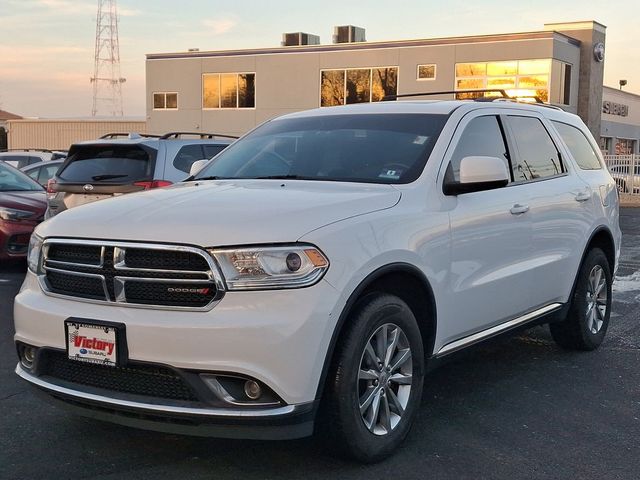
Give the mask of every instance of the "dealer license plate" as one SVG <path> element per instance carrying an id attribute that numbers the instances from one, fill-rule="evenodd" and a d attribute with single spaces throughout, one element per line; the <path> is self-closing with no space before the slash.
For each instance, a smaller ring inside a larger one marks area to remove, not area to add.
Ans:
<path id="1" fill-rule="evenodd" d="M 118 347 L 117 329 L 113 326 L 109 326 L 80 322 L 74 320 L 66 321 L 67 347 L 68 357 L 73 360 L 106 365 L 115 366 L 118 360 L 117 355 Z"/>

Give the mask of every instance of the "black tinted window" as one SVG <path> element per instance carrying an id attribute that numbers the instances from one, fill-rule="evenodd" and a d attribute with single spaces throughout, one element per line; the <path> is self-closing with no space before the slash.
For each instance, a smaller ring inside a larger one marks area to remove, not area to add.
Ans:
<path id="1" fill-rule="evenodd" d="M 474 119 L 469 122 L 462 134 L 452 156 L 449 169 L 446 175 L 453 175 L 454 181 L 459 181 L 460 165 L 463 158 L 470 156 L 486 156 L 497 157 L 503 160 L 508 170 L 508 154 L 502 132 L 496 116 L 482 116 Z"/>
<path id="2" fill-rule="evenodd" d="M 137 145 L 103 145 L 95 146 L 91 145 L 73 148 L 58 175 L 61 180 L 71 182 L 93 183 L 98 182 L 114 183 L 118 184 L 144 180 L 151 180 L 153 176 L 154 160 L 148 151 Z"/>
<path id="3" fill-rule="evenodd" d="M 38 191 L 42 190 L 42 186 L 25 174 L 0 162 L 0 191 Z"/>
<path id="4" fill-rule="evenodd" d="M 563 173 L 563 169 L 558 151 L 543 124 L 539 119 L 532 117 L 510 116 L 509 121 L 514 137 L 519 157 L 513 163 L 513 175 L 515 181 L 525 181 L 548 177 Z"/>
<path id="5" fill-rule="evenodd" d="M 553 122 L 560 135 L 567 146 L 573 157 L 581 169 L 590 170 L 595 170 L 603 168 L 597 154 L 584 134 L 581 130 L 573 126 L 559 122 Z"/>
<path id="6" fill-rule="evenodd" d="M 282 119 L 268 122 L 221 152 L 213 163 L 206 167 L 198 174 L 198 178 L 213 176 L 225 178 L 255 178 L 293 176 L 307 180 L 319 180 L 388 183 L 407 183 L 416 179 L 422 171 L 435 142 L 447 119 L 446 115 L 400 114 L 342 114 Z"/>
<path id="7" fill-rule="evenodd" d="M 179 170 L 189 174 L 191 166 L 195 161 L 207 158 L 203 152 L 202 145 L 198 144 L 188 145 L 182 147 L 178 152 L 173 162 L 174 167 Z"/>
<path id="8" fill-rule="evenodd" d="M 203 158 L 210 159 L 212 158 L 221 152 L 225 147 L 226 149 L 226 145 L 210 145 L 204 144 L 201 146 L 203 146 L 205 153 L 205 157 Z"/>

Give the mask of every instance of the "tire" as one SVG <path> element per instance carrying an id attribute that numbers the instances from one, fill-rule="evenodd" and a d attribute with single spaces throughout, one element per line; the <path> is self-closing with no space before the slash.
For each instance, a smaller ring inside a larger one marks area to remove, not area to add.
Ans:
<path id="1" fill-rule="evenodd" d="M 612 279 L 609 263 L 603 251 L 598 248 L 594 248 L 589 251 L 580 268 L 574 293 L 566 319 L 560 322 L 550 324 L 551 335 L 556 343 L 561 347 L 568 350 L 576 350 L 589 351 L 597 349 L 604 339 L 609 323 L 611 307 Z M 599 293 L 593 297 L 594 285 Z"/>
<path id="2" fill-rule="evenodd" d="M 347 320 L 348 327 L 339 340 L 327 380 L 322 408 L 323 413 L 320 427 L 333 450 L 342 455 L 366 463 L 378 462 L 390 455 L 401 443 L 408 434 L 421 400 L 425 365 L 424 351 L 421 333 L 414 315 L 406 303 L 396 296 L 385 294 L 371 294 L 362 299 Z M 380 348 L 385 337 L 387 348 Z M 380 358 L 379 351 L 385 351 L 385 358 Z M 411 358 L 406 358 L 407 348 Z"/>

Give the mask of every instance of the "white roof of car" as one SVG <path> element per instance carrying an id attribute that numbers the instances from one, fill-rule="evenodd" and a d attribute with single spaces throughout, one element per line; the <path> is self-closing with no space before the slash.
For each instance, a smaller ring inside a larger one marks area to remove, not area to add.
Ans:
<path id="1" fill-rule="evenodd" d="M 580 118 L 575 115 L 547 105 L 537 105 L 532 103 L 498 100 L 492 102 L 486 101 L 454 100 L 400 100 L 357 104 L 332 107 L 325 107 L 288 114 L 277 118 L 298 118 L 316 116 L 350 114 L 394 114 L 413 113 L 436 114 L 449 114 L 457 109 L 462 108 L 468 111 L 480 109 L 502 109 L 535 111 L 542 114 L 548 118 L 574 122 Z"/>

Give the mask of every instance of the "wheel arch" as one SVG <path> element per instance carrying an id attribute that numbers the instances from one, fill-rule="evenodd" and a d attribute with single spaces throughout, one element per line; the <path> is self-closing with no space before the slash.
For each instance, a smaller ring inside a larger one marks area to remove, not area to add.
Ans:
<path id="1" fill-rule="evenodd" d="M 616 254 L 614 237 L 609 229 L 605 226 L 601 225 L 592 232 L 586 244 L 576 271 L 569 299 L 564 310 L 569 307 L 574 296 L 580 271 L 580 270 L 589 251 L 593 248 L 599 248 L 602 250 L 609 261 L 612 275 L 615 270 L 615 264 Z"/>
<path id="2" fill-rule="evenodd" d="M 435 298 L 431 285 L 422 271 L 415 266 L 408 263 L 398 262 L 383 266 L 375 270 L 362 280 L 350 295 L 341 313 L 332 335 L 326 355 L 318 387 L 316 393 L 316 400 L 320 400 L 323 394 L 327 378 L 339 339 L 347 324 L 348 318 L 360 301 L 368 295 L 375 292 L 383 292 L 396 295 L 407 303 L 416 317 L 422 336 L 426 359 L 432 356 L 437 328 L 437 312 Z"/>

